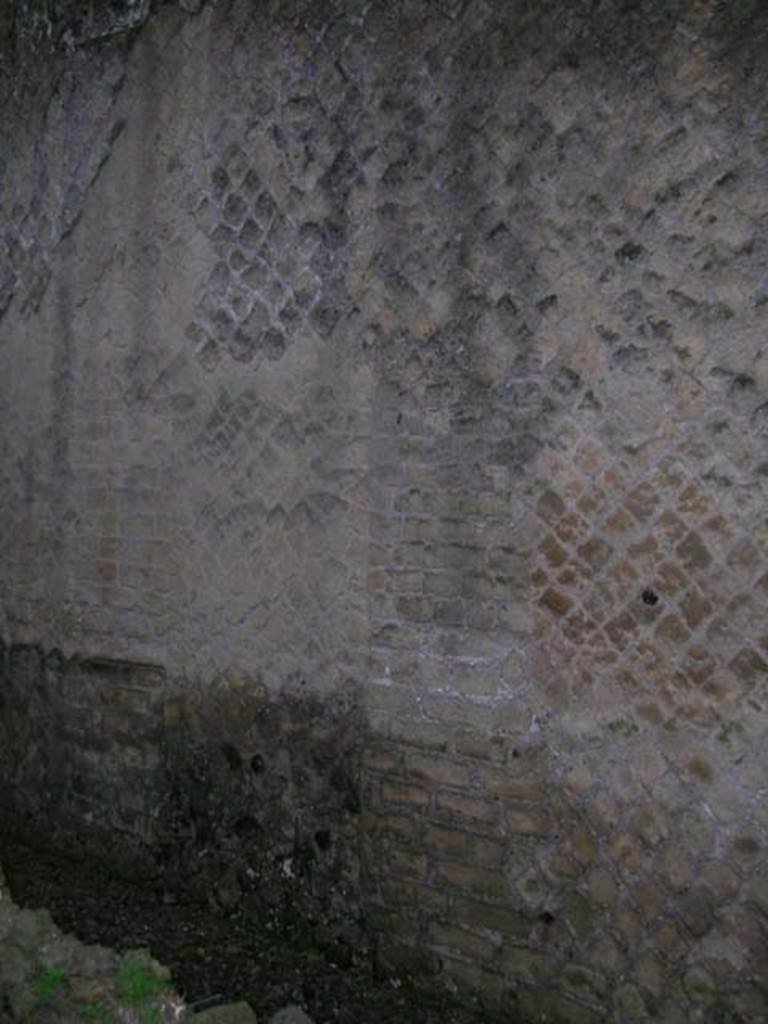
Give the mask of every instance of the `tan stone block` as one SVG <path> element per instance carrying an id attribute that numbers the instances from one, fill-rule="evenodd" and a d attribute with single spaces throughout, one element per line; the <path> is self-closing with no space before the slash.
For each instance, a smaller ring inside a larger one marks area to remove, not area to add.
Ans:
<path id="1" fill-rule="evenodd" d="M 679 601 L 680 609 L 689 628 L 694 629 L 707 619 L 714 610 L 712 605 L 702 593 L 694 588 L 690 588 Z"/>
<path id="2" fill-rule="evenodd" d="M 640 916 L 630 907 L 625 904 L 619 907 L 616 911 L 614 917 L 617 930 L 627 946 L 632 947 L 636 944 L 645 931 L 645 926 Z"/>
<path id="3" fill-rule="evenodd" d="M 449 736 L 445 728 L 438 723 L 419 718 L 394 718 L 390 724 L 390 737 L 392 741 L 429 751 L 438 752 L 443 752 L 448 748 Z"/>
<path id="4" fill-rule="evenodd" d="M 672 961 L 679 961 L 688 954 L 688 944 L 684 939 L 679 928 L 671 922 L 665 922 L 660 927 L 653 938 L 653 943 L 658 952 Z"/>
<path id="5" fill-rule="evenodd" d="M 706 784 L 712 782 L 715 777 L 715 770 L 709 758 L 702 754 L 694 754 L 687 759 L 685 766 L 688 775 L 695 781 Z"/>
<path id="6" fill-rule="evenodd" d="M 697 938 L 701 938 L 711 927 L 713 919 L 713 903 L 711 894 L 704 886 L 693 886 L 691 889 L 681 894 L 677 904 L 679 916 L 690 933 Z"/>
<path id="7" fill-rule="evenodd" d="M 385 881 L 381 883 L 381 894 L 385 903 L 391 906 L 416 907 L 422 908 L 434 914 L 443 915 L 448 911 L 448 896 L 439 890 L 427 885 L 408 882 L 401 880 L 395 882 Z"/>
<path id="8" fill-rule="evenodd" d="M 583 826 L 579 826 L 571 831 L 569 836 L 570 842 L 570 847 L 576 860 L 581 864 L 585 866 L 592 864 L 595 860 L 597 849 L 595 840 L 591 833 Z"/>
<path id="9" fill-rule="evenodd" d="M 652 788 L 667 770 L 667 762 L 659 751 L 654 747 L 644 745 L 632 751 L 632 761 L 635 773 L 645 787 Z"/>
<path id="10" fill-rule="evenodd" d="M 458 755 L 496 763 L 501 763 L 505 758 L 505 746 L 503 737 L 496 735 L 490 737 L 468 730 L 461 729 L 453 735 L 453 750 Z M 445 733 L 444 726 L 439 728 Z M 496 726 L 498 731 L 498 720 Z"/>
<path id="11" fill-rule="evenodd" d="M 554 522 L 560 518 L 566 511 L 566 506 L 559 494 L 547 488 L 539 497 L 537 504 L 537 510 L 540 516 L 550 523 Z"/>
<path id="12" fill-rule="evenodd" d="M 400 570 L 402 571 L 387 573 L 387 582 L 394 591 L 401 594 L 406 594 L 417 595 L 423 592 L 425 575 L 423 572 L 416 572 L 408 570 Z"/>
<path id="13" fill-rule="evenodd" d="M 668 544 L 672 545 L 678 543 L 682 540 L 688 529 L 685 523 L 672 510 L 665 510 L 656 518 L 653 528 L 655 533 L 659 536 Z"/>
<path id="14" fill-rule="evenodd" d="M 606 490 L 609 494 L 614 494 L 622 493 L 626 490 L 627 484 L 626 477 L 618 465 L 610 465 L 599 475 L 599 482 L 602 488 Z"/>
<path id="15" fill-rule="evenodd" d="M 658 862 L 658 869 L 663 880 L 667 882 L 671 887 L 679 891 L 684 890 L 692 885 L 697 876 L 696 859 L 688 848 L 684 848 L 678 843 L 673 843 L 664 850 Z"/>
<path id="16" fill-rule="evenodd" d="M 658 543 L 651 533 L 628 546 L 627 551 L 628 558 L 639 570 L 645 574 L 653 573 L 657 565 L 661 560 L 661 554 Z"/>
<path id="17" fill-rule="evenodd" d="M 607 617 L 612 616 L 615 610 L 617 599 L 615 591 L 605 580 L 598 580 L 583 600 L 583 608 L 590 618 L 599 623 L 603 622 Z"/>
<path id="18" fill-rule="evenodd" d="M 766 997 L 764 985 L 757 981 L 744 984 L 738 992 L 722 993 L 721 999 L 725 1007 L 736 1015 L 736 1021 L 746 1021 L 750 1024 L 765 1024 L 768 1019 L 765 1010 Z"/>
<path id="19" fill-rule="evenodd" d="M 680 592 L 688 584 L 688 576 L 676 561 L 664 560 L 655 567 L 652 589 L 662 597 L 673 596 Z"/>
<path id="20" fill-rule="evenodd" d="M 428 861 L 425 855 L 401 848 L 389 850 L 388 861 L 388 872 L 395 877 L 418 880 L 426 880 Z"/>
<path id="21" fill-rule="evenodd" d="M 686 675 L 697 685 L 702 685 L 712 676 L 716 669 L 717 665 L 709 650 L 700 644 L 693 644 L 686 653 L 685 660 L 683 664 Z"/>
<path id="22" fill-rule="evenodd" d="M 557 537 L 561 543 L 567 546 L 572 546 L 584 542 L 587 538 L 590 532 L 590 528 L 587 522 L 573 510 L 562 516 L 555 526 L 554 530 Z"/>
<path id="23" fill-rule="evenodd" d="M 555 884 L 560 884 L 565 881 L 571 883 L 577 878 L 581 871 L 581 867 L 576 860 L 555 849 L 539 862 L 541 869 L 547 879 Z"/>
<path id="24" fill-rule="evenodd" d="M 407 840 L 415 839 L 420 828 L 419 819 L 411 815 L 393 813 L 377 814 L 370 812 L 365 812 L 360 819 L 361 830 L 365 833 L 390 835 Z"/>
<path id="25" fill-rule="evenodd" d="M 573 600 L 566 594 L 551 587 L 544 591 L 539 600 L 538 604 L 559 618 L 567 614 L 573 608 Z"/>
<path id="26" fill-rule="evenodd" d="M 529 985 L 539 992 L 546 990 L 558 976 L 559 966 L 549 952 L 550 951 L 527 948 L 511 948 L 505 958 L 505 968 L 510 981 L 515 988 L 524 985 Z"/>
<path id="27" fill-rule="evenodd" d="M 657 956 L 649 953 L 642 956 L 635 964 L 633 974 L 638 987 L 643 992 L 647 993 L 654 998 L 658 998 L 662 993 L 665 981 L 663 964 Z"/>
<path id="28" fill-rule="evenodd" d="M 645 852 L 639 842 L 631 836 L 626 834 L 617 836 L 611 840 L 607 852 L 616 868 L 622 876 L 629 877 L 635 876 L 643 868 L 646 858 Z"/>
<path id="29" fill-rule="evenodd" d="M 576 609 L 561 626 L 562 636 L 576 646 L 589 645 L 590 654 L 593 658 L 600 643 L 600 636 L 598 624 L 580 609 Z"/>
<path id="30" fill-rule="evenodd" d="M 551 568 L 556 569 L 561 568 L 565 563 L 567 559 L 567 553 L 553 534 L 548 534 L 540 544 L 539 548 L 546 562 Z"/>
<path id="31" fill-rule="evenodd" d="M 713 506 L 710 496 L 700 489 L 695 483 L 691 482 L 684 487 L 678 496 L 677 508 L 684 517 L 700 518 L 712 514 Z"/>
<path id="32" fill-rule="evenodd" d="M 508 895 L 508 888 L 506 880 L 500 872 L 490 871 L 479 867 L 448 861 L 441 861 L 436 864 L 437 877 L 445 885 L 469 892 L 475 895 L 501 900 L 505 899 Z"/>
<path id="33" fill-rule="evenodd" d="M 506 547 L 494 547 L 488 553 L 488 572 L 491 577 L 504 581 L 516 581 L 517 585 L 523 587 L 527 586 L 530 563 L 518 550 Z"/>
<path id="34" fill-rule="evenodd" d="M 712 562 L 712 556 L 698 533 L 690 531 L 677 547 L 676 552 L 684 568 L 703 570 L 708 569 Z"/>
<path id="35" fill-rule="evenodd" d="M 598 912 L 592 900 L 580 892 L 568 886 L 562 893 L 560 912 L 575 935 L 577 944 L 584 942 L 591 933 L 595 923 L 595 917 Z"/>
<path id="36" fill-rule="evenodd" d="M 715 903 L 719 904 L 733 897 L 738 890 L 741 881 L 730 867 L 719 860 L 715 860 L 706 865 L 701 874 L 701 880 L 710 892 Z M 768 893 L 767 891 L 765 909 L 768 914 Z M 750 884 L 754 886 L 755 882 L 755 877 L 751 875 Z"/>
<path id="37" fill-rule="evenodd" d="M 428 543 L 432 540 L 434 533 L 434 525 L 433 521 L 427 519 L 409 518 L 402 523 L 402 536 L 404 540 L 412 542 Z"/>
<path id="38" fill-rule="evenodd" d="M 463 696 L 474 697 L 484 697 L 495 696 L 499 685 L 498 672 L 495 666 L 467 664 L 455 661 L 451 666 L 450 677 L 450 684 L 453 689 Z"/>
<path id="39" fill-rule="evenodd" d="M 718 929 L 723 933 L 738 943 L 745 953 L 747 958 L 751 958 L 755 962 L 760 962 L 765 953 L 765 925 L 759 914 L 754 913 L 754 906 L 745 903 L 737 902 L 720 909 L 718 916 Z"/>
<path id="40" fill-rule="evenodd" d="M 716 986 L 710 975 L 700 967 L 693 967 L 686 971 L 682 979 L 682 987 L 687 997 L 693 1003 L 706 1005 L 713 1002 L 716 994 Z"/>
<path id="41" fill-rule="evenodd" d="M 500 867 L 504 856 L 504 847 L 498 840 L 486 839 L 456 828 L 450 828 L 436 824 L 428 824 L 424 831 L 424 842 L 438 859 L 462 861 L 482 867 Z"/>
<path id="42" fill-rule="evenodd" d="M 499 813 L 499 805 L 497 801 L 490 799 L 484 799 L 459 795 L 447 792 L 439 792 L 437 798 L 437 810 L 452 816 L 487 824 L 497 821 Z"/>
<path id="43" fill-rule="evenodd" d="M 563 967 L 562 976 L 565 987 L 582 997 L 604 999 L 607 991 L 607 984 L 605 976 L 602 972 L 584 964 L 568 963 Z"/>
<path id="44" fill-rule="evenodd" d="M 536 837 L 546 837 L 552 834 L 553 828 L 553 823 L 549 812 L 535 806 L 522 804 L 511 806 L 507 804 L 504 810 L 504 817 L 507 828 L 512 834 Z"/>
<path id="45" fill-rule="evenodd" d="M 593 579 L 593 572 L 588 567 L 577 562 L 572 562 L 559 571 L 555 577 L 556 581 L 564 588 L 572 588 L 585 586 Z"/>
<path id="46" fill-rule="evenodd" d="M 537 588 L 543 587 L 546 583 L 550 582 L 546 572 L 541 568 L 540 567 L 532 569 L 530 576 L 530 582 L 532 587 Z"/>
<path id="47" fill-rule="evenodd" d="M 362 755 L 363 767 L 372 771 L 391 773 L 398 773 L 403 763 L 403 756 L 400 751 L 373 745 L 366 745 Z"/>
<path id="48" fill-rule="evenodd" d="M 647 876 L 643 879 L 639 879 L 631 889 L 632 897 L 644 920 L 653 922 L 665 907 L 665 897 L 651 877 Z"/>
<path id="49" fill-rule="evenodd" d="M 426 807 L 430 799 L 429 794 L 422 788 L 395 781 L 383 780 L 381 787 L 382 800 L 386 803 L 405 804 L 417 807 Z"/>
<path id="50" fill-rule="evenodd" d="M 450 786 L 458 788 L 467 788 L 470 784 L 470 775 L 466 766 L 458 763 L 446 757 L 430 757 L 418 754 L 408 755 L 406 762 L 408 775 L 431 784 Z"/>
<path id="51" fill-rule="evenodd" d="M 569 770 L 565 778 L 565 785 L 568 790 L 579 796 L 583 796 L 592 786 L 594 782 L 594 778 L 592 772 L 584 765 L 576 765 Z"/>
<path id="52" fill-rule="evenodd" d="M 668 835 L 667 823 L 659 812 L 651 806 L 638 809 L 632 815 L 628 824 L 629 831 L 639 837 L 645 847 L 652 849 L 658 846 Z"/>
<path id="53" fill-rule="evenodd" d="M 640 702 L 635 705 L 635 709 L 638 716 L 649 723 L 654 726 L 659 726 L 664 722 L 666 715 L 659 705 L 649 702 Z"/>
<path id="54" fill-rule="evenodd" d="M 433 611 L 432 603 L 424 598 L 413 596 L 401 596 L 396 599 L 395 606 L 396 615 L 408 621 L 417 622 L 427 622 L 432 619 Z"/>
<path id="55" fill-rule="evenodd" d="M 494 972 L 490 961 L 485 969 L 479 965 L 469 963 L 450 957 L 444 957 L 441 962 L 443 971 L 463 992 L 470 992 L 480 999 L 483 1006 L 490 1011 L 496 1010 L 501 1004 L 506 993 L 507 985 L 503 974 Z"/>
<path id="56" fill-rule="evenodd" d="M 486 704 L 482 704 L 459 697 L 425 694 L 420 701 L 423 713 L 431 719 L 447 724 L 466 726 L 480 734 L 490 735 L 493 731 L 494 717 L 494 708 Z"/>
<path id="57" fill-rule="evenodd" d="M 576 501 L 576 508 L 586 519 L 593 520 L 605 508 L 607 497 L 606 493 L 598 487 L 594 487 L 580 496 Z"/>
<path id="58" fill-rule="evenodd" d="M 461 587 L 461 578 L 458 573 L 442 572 L 431 572 L 425 575 L 424 580 L 424 591 L 428 596 L 439 597 L 454 597 L 459 594 Z"/>
<path id="59" fill-rule="evenodd" d="M 751 687 L 763 681 L 768 674 L 768 664 L 752 647 L 743 647 L 731 661 L 729 667 L 742 682 Z"/>
<path id="60" fill-rule="evenodd" d="M 638 522 L 643 523 L 652 517 L 659 507 L 659 494 L 647 481 L 639 484 L 628 493 L 624 500 L 623 505 Z"/>
<path id="61" fill-rule="evenodd" d="M 593 570 L 597 571 L 601 570 L 610 559 L 613 553 L 613 548 L 608 542 L 598 535 L 594 535 L 578 548 L 578 554 Z"/>
<path id="62" fill-rule="evenodd" d="M 606 934 L 600 937 L 589 950 L 587 956 L 590 966 L 601 972 L 615 973 L 625 968 L 627 960 L 626 955 L 615 940 L 610 935 Z"/>
<path id="63" fill-rule="evenodd" d="M 617 647 L 621 648 L 625 647 L 639 627 L 638 620 L 629 609 L 625 609 L 604 625 L 604 632 Z"/>
<path id="64" fill-rule="evenodd" d="M 753 579 L 763 563 L 763 553 L 750 537 L 743 537 L 735 543 L 726 556 L 726 564 L 736 574 L 738 579 L 745 583 Z"/>
<path id="65" fill-rule="evenodd" d="M 690 633 L 680 617 L 673 613 L 669 613 L 659 620 L 655 629 L 655 636 L 660 640 L 666 641 L 672 650 L 682 647 L 690 637 Z"/>
<path id="66" fill-rule="evenodd" d="M 184 698 L 177 696 L 165 698 L 163 705 L 163 715 L 166 728 L 173 729 L 179 727 L 186 719 L 186 708 Z"/>
<path id="67" fill-rule="evenodd" d="M 396 683 L 380 684 L 371 683 L 365 686 L 361 695 L 363 707 L 411 716 L 419 715 L 419 709 L 416 694 L 408 687 Z"/>
<path id="68" fill-rule="evenodd" d="M 586 1005 L 578 997 L 556 992 L 553 988 L 543 988 L 538 985 L 531 989 L 521 987 L 515 991 L 510 999 L 510 1005 L 514 1014 L 513 1019 L 547 1022 L 547 1024 L 603 1024 L 605 1017 L 603 1011 Z"/>
<path id="69" fill-rule="evenodd" d="M 603 445 L 590 437 L 579 444 L 573 456 L 573 463 L 585 472 L 588 476 L 593 477 L 604 469 L 609 464 L 609 457 Z"/>
<path id="70" fill-rule="evenodd" d="M 635 675 L 647 685 L 650 679 L 660 674 L 666 679 L 668 661 L 667 657 L 659 650 L 658 646 L 644 639 L 639 639 L 630 655 L 633 662 L 633 670 Z"/>
<path id="71" fill-rule="evenodd" d="M 701 531 L 708 539 L 712 541 L 716 548 L 722 551 L 728 547 L 735 537 L 734 525 L 722 514 L 716 513 L 705 520 L 700 526 Z"/>
<path id="72" fill-rule="evenodd" d="M 465 897 L 453 896 L 451 900 L 451 919 L 473 929 L 494 932 L 507 943 L 524 944 L 529 936 L 533 923 L 530 916 L 509 907 L 496 905 Z"/>
<path id="73" fill-rule="evenodd" d="M 636 522 L 626 509 L 620 507 L 606 517 L 601 526 L 601 532 L 607 537 L 618 541 L 624 538 L 636 529 Z"/>
<path id="74" fill-rule="evenodd" d="M 589 872 L 585 879 L 590 899 L 600 906 L 608 908 L 615 906 L 618 894 L 617 885 L 612 875 L 605 868 L 599 867 Z"/>
<path id="75" fill-rule="evenodd" d="M 633 986 L 629 984 L 623 984 L 617 988 L 613 996 L 613 1005 L 617 1021 L 621 1021 L 621 1024 L 644 1024 L 652 1019 L 649 1015 L 648 1010 L 640 992 Z"/>
<path id="76" fill-rule="evenodd" d="M 477 934 L 456 926 L 434 922 L 429 925 L 428 941 L 442 951 L 451 951 L 456 954 L 463 955 L 474 961 L 486 961 L 495 957 L 498 947 L 498 942 L 486 936 Z"/>

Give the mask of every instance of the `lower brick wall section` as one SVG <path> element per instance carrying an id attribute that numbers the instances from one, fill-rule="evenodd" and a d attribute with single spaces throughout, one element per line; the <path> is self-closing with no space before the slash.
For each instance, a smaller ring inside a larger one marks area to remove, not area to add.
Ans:
<path id="1" fill-rule="evenodd" d="M 363 866 L 373 919 L 381 931 L 384 962 L 443 975 L 451 984 L 476 992 L 488 1006 L 528 1020 L 583 1024 L 658 1020 L 678 1024 L 694 1021 L 765 1021 L 768 999 L 763 954 L 767 907 L 765 874 L 748 867 L 760 859 L 741 822 L 724 829 L 659 755 L 650 736 L 634 735 L 614 748 L 590 748 L 535 718 L 525 731 L 508 731 L 504 724 L 515 710 L 499 706 L 499 727 L 483 734 L 445 726 L 443 749 L 436 749 L 427 736 L 407 742 L 368 735 L 364 760 Z"/>
<path id="2" fill-rule="evenodd" d="M 36 828 L 50 844 L 75 843 L 109 858 L 140 858 L 154 872 L 185 874 L 184 856 L 223 840 L 215 871 L 231 870 L 233 849 L 240 863 L 287 863 L 320 893 L 335 892 L 355 916 L 360 905 L 378 936 L 383 965 L 438 977 L 463 991 L 475 991 L 490 1010 L 532 1022 L 584 1024 L 660 1021 L 664 1024 L 765 1024 L 768 995 L 765 961 L 768 891 L 761 761 L 748 755 L 735 759 L 727 742 L 720 763 L 710 748 L 691 748 L 671 729 L 629 727 L 621 716 L 582 722 L 567 705 L 556 712 L 557 683 L 528 685 L 541 659 L 531 653 L 491 699 L 422 691 L 386 678 L 321 699 L 297 689 L 270 696 L 258 680 L 235 671 L 201 689 L 169 680 L 162 667 L 102 658 L 64 657 L 17 645 L 0 650 L 0 806 L 4 827 Z"/>

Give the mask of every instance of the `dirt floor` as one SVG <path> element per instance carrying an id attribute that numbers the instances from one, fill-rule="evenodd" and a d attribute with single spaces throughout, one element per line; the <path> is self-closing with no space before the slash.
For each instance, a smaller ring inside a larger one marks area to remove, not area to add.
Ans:
<path id="1" fill-rule="evenodd" d="M 379 1024 L 418 1020 L 419 1024 L 483 1024 L 491 1019 L 479 1006 L 461 1004 L 437 985 L 426 991 L 406 978 L 380 969 L 372 949 L 358 928 L 346 930 L 319 915 L 310 920 L 273 894 L 242 891 L 236 906 L 227 911 L 199 894 L 173 892 L 151 884 L 129 884 L 90 864 L 60 859 L 5 840 L 0 842 L 0 857 L 13 898 L 21 907 L 48 908 L 58 926 L 85 942 L 106 945 L 120 951 L 147 946 L 156 959 L 170 968 L 174 986 L 194 1009 L 245 999 L 262 1019 L 289 1003 L 300 1003 L 317 1024 Z"/>

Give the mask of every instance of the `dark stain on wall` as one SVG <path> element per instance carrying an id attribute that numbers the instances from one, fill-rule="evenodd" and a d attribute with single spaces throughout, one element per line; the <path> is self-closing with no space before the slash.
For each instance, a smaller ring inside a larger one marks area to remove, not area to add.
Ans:
<path id="1" fill-rule="evenodd" d="M 113 863 L 129 875 L 160 877 L 167 889 L 211 886 L 226 869 L 281 871 L 285 877 L 304 876 L 318 896 L 344 883 L 354 892 L 357 876 L 357 822 L 360 812 L 360 714 L 351 689 L 321 702 L 299 683 L 272 701 L 256 681 L 230 677 L 217 680 L 204 690 L 173 685 L 159 666 L 101 657 L 64 657 L 57 651 L 45 653 L 34 647 L 14 646 L 0 652 L 0 690 L 2 810 L 8 833 L 29 843 Z"/>

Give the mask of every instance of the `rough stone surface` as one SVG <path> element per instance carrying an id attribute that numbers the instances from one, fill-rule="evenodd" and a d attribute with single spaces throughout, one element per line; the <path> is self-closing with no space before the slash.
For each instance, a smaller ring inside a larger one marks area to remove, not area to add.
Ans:
<path id="1" fill-rule="evenodd" d="M 257 1017 L 247 1003 L 241 1002 L 208 1009 L 196 1015 L 194 1019 L 202 1024 L 257 1024 Z"/>
<path id="2" fill-rule="evenodd" d="M 4 111 L 0 132 L 0 626 L 4 642 L 0 727 L 3 798 L 30 829 L 60 802 L 63 831 L 100 828 L 147 845 L 186 834 L 190 851 L 265 827 L 290 872 L 301 848 L 328 862 L 382 930 L 382 958 L 430 969 L 506 1008 L 557 1021 L 765 1022 L 766 709 L 768 676 L 766 258 L 768 247 L 766 11 L 760 2 L 426 0 L 145 5 L 104 4 L 104 23 L 63 16 L 55 25 L 1 23 Z M 238 899 L 223 864 L 219 901 Z M 31 46 L 49 46 L 48 60 L 25 58 Z"/>
<path id="3" fill-rule="evenodd" d="M 269 1024 L 313 1024 L 308 1015 L 299 1006 L 290 1006 L 279 1011 L 271 1018 Z"/>

